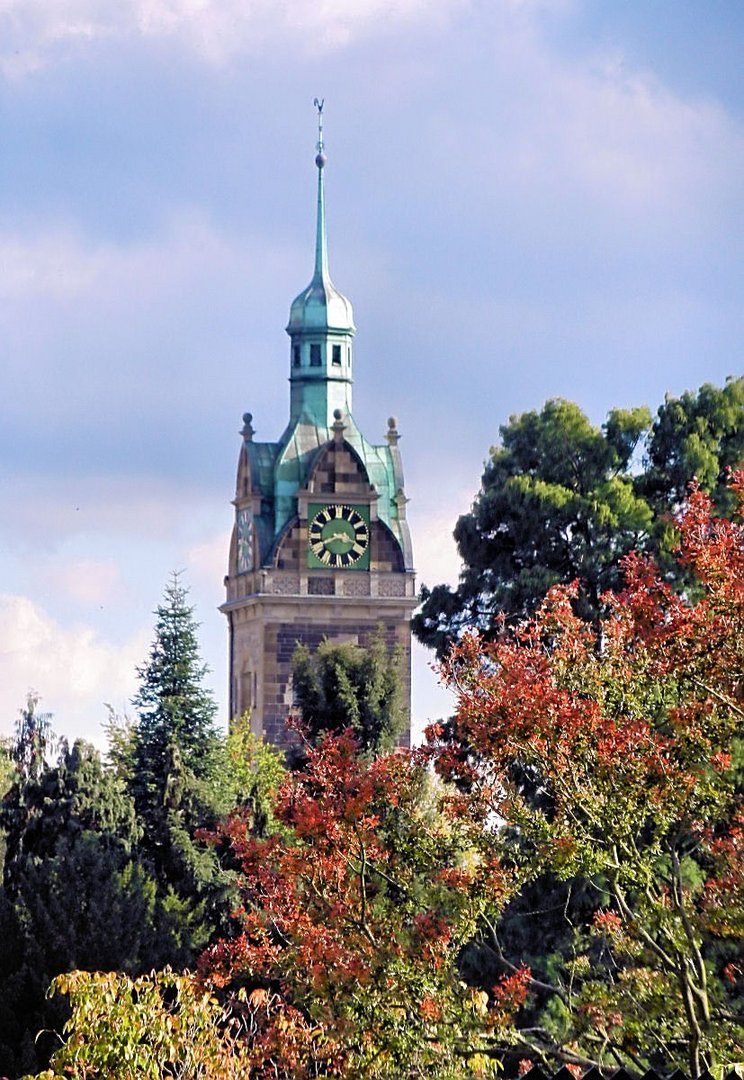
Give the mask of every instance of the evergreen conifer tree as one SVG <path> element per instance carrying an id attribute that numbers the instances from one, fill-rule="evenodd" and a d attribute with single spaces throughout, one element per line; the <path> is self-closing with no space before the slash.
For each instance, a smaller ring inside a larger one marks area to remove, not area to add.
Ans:
<path id="1" fill-rule="evenodd" d="M 202 683 L 209 669 L 200 659 L 194 610 L 188 603 L 188 591 L 180 582 L 178 573 L 174 573 L 166 588 L 163 602 L 157 607 L 154 639 L 147 663 L 138 669 L 140 688 L 133 701 L 139 717 L 135 753 L 138 778 L 148 792 L 162 794 L 166 781 L 166 772 L 173 753 L 173 747 L 177 747 L 181 762 L 197 779 L 208 779 L 213 772 L 219 739 L 215 726 L 216 704 L 212 694 Z"/>
<path id="2" fill-rule="evenodd" d="M 225 886 L 213 850 L 195 837 L 199 829 L 214 827 L 222 811 L 218 773 L 223 756 L 223 742 L 215 726 L 216 703 L 203 682 L 209 668 L 200 659 L 194 610 L 188 602 L 188 591 L 181 583 L 178 574 L 174 574 L 156 611 L 154 638 L 147 663 L 138 669 L 140 688 L 132 702 L 138 714 L 128 753 L 131 761 L 130 788 L 143 829 L 142 852 L 158 881 L 161 900 L 172 915 L 173 927 L 180 931 L 180 947 L 166 960 L 176 965 L 191 962 L 214 928 L 225 918 Z"/>
<path id="3" fill-rule="evenodd" d="M 42 1066 L 58 1041 L 53 1031 L 61 1031 L 68 1010 L 62 1003 L 46 999 L 51 977 L 73 969 L 121 969 L 135 974 L 167 960 L 178 944 L 170 914 L 158 900 L 156 884 L 139 862 L 137 852 L 141 832 L 132 801 L 117 778 L 103 767 L 96 749 L 78 741 L 70 750 L 64 749 L 55 765 L 45 765 L 38 775 L 16 774 L 16 780 L 0 804 L 0 824 L 7 847 L 0 900 L 0 1074 L 15 1074 Z"/>

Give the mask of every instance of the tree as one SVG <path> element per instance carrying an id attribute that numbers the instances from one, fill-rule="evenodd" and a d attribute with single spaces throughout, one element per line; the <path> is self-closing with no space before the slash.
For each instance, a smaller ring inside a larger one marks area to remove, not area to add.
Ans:
<path id="1" fill-rule="evenodd" d="M 454 534 L 464 566 L 456 590 L 444 585 L 421 589 L 422 608 L 413 619 L 413 631 L 422 642 L 436 649 L 439 658 L 469 628 L 491 636 L 499 631 L 498 616 L 523 617 L 533 612 L 553 584 L 579 582 L 574 608 L 583 617 L 598 620 L 604 613 L 600 598 L 604 591 L 622 588 L 621 557 L 635 549 L 659 555 L 666 574 L 682 588 L 690 586 L 685 570 L 671 557 L 678 540 L 672 515 L 680 508 L 693 481 L 711 495 L 717 513 L 732 513 L 733 503 L 727 485 L 728 470 L 744 465 L 744 378 L 729 379 L 721 390 L 707 383 L 695 394 L 687 391 L 679 398 L 667 397 L 652 423 L 647 409 L 612 410 L 601 430 L 593 427 L 577 406 L 562 400 L 548 401 L 541 411 L 514 417 L 501 430 L 501 445 L 492 449 L 472 511 L 458 519 Z"/>
<path id="2" fill-rule="evenodd" d="M 687 497 L 690 484 L 694 479 L 702 490 L 710 494 L 718 513 L 730 514 L 736 506 L 728 482 L 729 471 L 744 466 L 744 377 L 728 379 L 722 389 L 709 384 L 703 385 L 696 394 L 686 391 L 678 399 L 668 395 L 658 410 L 649 441 L 646 468 L 639 480 L 640 491 L 648 498 L 659 517 L 679 508 Z"/>
<path id="3" fill-rule="evenodd" d="M 349 733 L 325 736 L 309 753 L 305 771 L 289 775 L 280 792 L 276 813 L 286 832 L 263 839 L 252 837 L 240 815 L 233 817 L 226 830 L 241 866 L 243 932 L 208 949 L 201 961 L 201 971 L 219 986 L 242 992 L 254 1077 L 416 1077 L 433 1074 L 441 1078 L 488 1075 L 496 1068 L 491 1055 L 505 1040 L 511 1014 L 521 999 L 524 975 L 510 976 L 490 993 L 469 990 L 460 979 L 455 959 L 485 909 L 501 904 L 511 888 L 510 876 L 492 856 L 489 836 L 447 811 L 447 799 L 412 755 L 400 752 L 365 762 Z"/>
<path id="4" fill-rule="evenodd" d="M 711 499 L 697 490 L 680 517 L 681 563 L 697 580 L 696 600 L 675 594 L 651 559 L 634 554 L 624 560 L 625 589 L 608 597 L 603 649 L 597 650 L 596 629 L 572 611 L 576 588 L 555 587 L 535 618 L 492 644 L 467 635 L 443 667 L 458 695 L 457 711 L 446 741 L 437 727 L 431 732 L 432 753 L 441 774 L 460 781 L 463 813 L 478 807 L 485 824 L 497 816 L 509 826 L 504 835 L 515 871 L 533 879 L 548 869 L 564 880 L 579 878 L 594 886 L 600 907 L 588 924 L 575 925 L 574 955 L 550 981 L 532 986 L 552 997 L 542 1026 L 522 1035 L 526 1055 L 589 1063 L 621 1063 L 641 1068 L 655 1062 L 686 1067 L 694 1074 L 742 1059 L 744 889 L 744 820 L 741 724 L 744 713 L 744 526 L 715 517 Z M 482 937 L 500 956 L 499 925 L 485 920 Z M 519 776 L 530 775 L 540 798 L 528 797 L 515 778 L 515 765 Z M 744 503 L 744 475 L 738 474 L 730 489 L 741 510 Z"/>
<path id="5" fill-rule="evenodd" d="M 52 730 L 51 713 L 38 713 L 37 708 L 40 698 L 34 691 L 29 691 L 25 708 L 19 711 L 19 716 L 16 722 L 15 739 L 11 745 L 10 754 L 22 776 L 31 779 L 38 779 L 46 765 L 48 755 L 53 752 L 55 745 L 55 737 Z"/>
<path id="6" fill-rule="evenodd" d="M 518 618 L 531 613 L 554 583 L 579 581 L 575 602 L 580 615 L 596 620 L 602 612 L 601 594 L 621 585 L 620 557 L 645 543 L 652 526 L 652 511 L 647 501 L 636 493 L 632 471 L 634 452 L 651 419 L 647 409 L 613 410 L 601 430 L 592 426 L 577 405 L 558 399 L 548 401 L 541 411 L 512 417 L 501 429 L 501 446 L 492 448 L 472 510 L 458 520 L 454 534 L 464 565 L 456 591 L 444 585 L 421 591 L 422 608 L 413 618 L 413 633 L 441 657 L 466 628 L 490 634 L 495 631 L 499 613 Z"/>
<path id="7" fill-rule="evenodd" d="M 298 645 L 293 656 L 293 685 L 296 704 L 304 735 L 312 742 L 316 742 L 325 732 L 341 733 L 348 728 L 353 731 L 363 753 L 380 753 L 394 748 L 403 730 L 405 720 L 400 672 L 402 657 L 399 646 L 389 652 L 381 629 L 366 648 L 352 643 L 335 644 L 326 638 L 312 655 L 304 645 Z"/>
<path id="8" fill-rule="evenodd" d="M 200 780 L 209 778 L 213 773 L 219 740 L 215 725 L 216 704 L 212 695 L 202 684 L 209 668 L 200 661 L 194 610 L 187 602 L 188 590 L 181 585 L 177 573 L 166 587 L 163 602 L 157 607 L 154 639 L 147 664 L 139 668 L 140 687 L 133 701 L 138 714 L 134 754 L 134 767 L 136 771 L 138 805 L 146 818 L 159 817 L 175 747 L 181 764 Z"/>
<path id="9" fill-rule="evenodd" d="M 95 1075 L 113 1080 L 153 1080 L 177 1076 L 182 1080 L 252 1080 L 252 1074 L 238 1039 L 236 1025 L 210 992 L 191 975 L 179 975 L 168 969 L 133 979 L 119 972 L 91 974 L 79 971 L 54 979 L 53 994 L 69 996 L 73 1011 L 64 1031 L 68 1039 L 53 1055 L 50 1069 L 40 1074 L 36 1080 L 88 1080 Z"/>
<path id="10" fill-rule="evenodd" d="M 139 716 L 132 732 L 122 729 L 115 745 L 116 765 L 120 771 L 130 771 L 129 786 L 144 833 L 141 848 L 159 884 L 161 896 L 173 912 L 173 929 L 180 925 L 182 940 L 178 950 L 167 958 L 173 964 L 188 964 L 226 916 L 228 883 L 222 877 L 213 850 L 197 839 L 198 830 L 214 826 L 220 813 L 218 772 L 222 759 L 222 742 L 213 722 L 217 708 L 212 695 L 202 684 L 208 668 L 200 661 L 196 626 L 186 590 L 175 573 L 157 610 L 154 639 L 147 664 L 138 669 L 140 688 L 133 702 Z"/>
<path id="11" fill-rule="evenodd" d="M 280 828 L 274 814 L 274 809 L 277 793 L 287 773 L 284 752 L 253 733 L 250 724 L 250 713 L 245 713 L 233 722 L 224 746 L 224 762 L 219 774 L 223 783 L 220 800 L 225 816 L 239 808 L 242 818 L 248 822 L 252 835 L 265 836 Z"/>
<path id="12" fill-rule="evenodd" d="M 137 845 L 141 834 L 132 802 L 119 782 L 102 768 L 98 752 L 81 741 L 62 751 L 58 762 L 37 775 L 20 776 L 2 801 L 0 820 L 7 839 L 0 917 L 0 1071 L 36 1067 L 46 1060 L 55 1040 L 51 1030 L 61 1028 L 67 1010 L 61 1001 L 48 1002 L 46 994 L 52 976 L 73 969 L 118 968 L 133 972 L 155 963 L 168 950 L 168 919 L 157 903 L 155 885 L 137 861 Z"/>

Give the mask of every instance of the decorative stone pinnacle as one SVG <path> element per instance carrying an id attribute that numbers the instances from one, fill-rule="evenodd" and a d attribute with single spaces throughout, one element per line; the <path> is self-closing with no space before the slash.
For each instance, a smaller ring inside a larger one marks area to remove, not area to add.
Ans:
<path id="1" fill-rule="evenodd" d="M 240 433 L 246 441 L 251 441 L 255 432 L 252 426 L 253 415 L 249 412 L 243 413 L 243 427 Z"/>
<path id="2" fill-rule="evenodd" d="M 334 434 L 334 439 L 336 443 L 340 443 L 343 441 L 344 433 L 346 426 L 343 422 L 343 415 L 341 409 L 335 409 L 333 414 L 334 418 L 334 423 L 332 427 Z"/>
<path id="3" fill-rule="evenodd" d="M 397 427 L 397 418 L 393 416 L 388 418 L 388 429 L 386 436 L 388 443 L 392 446 L 397 445 L 400 437 Z"/>

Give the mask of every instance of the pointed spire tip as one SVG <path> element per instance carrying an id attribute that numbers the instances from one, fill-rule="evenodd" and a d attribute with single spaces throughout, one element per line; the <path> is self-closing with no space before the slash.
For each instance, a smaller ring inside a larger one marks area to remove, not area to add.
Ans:
<path id="1" fill-rule="evenodd" d="M 323 111 L 325 100 L 324 98 L 320 99 L 316 97 L 314 100 L 314 106 L 316 107 L 318 115 L 318 139 L 316 147 L 317 153 L 315 160 L 316 165 L 320 170 L 325 166 L 327 159 L 324 152 L 323 139 Z"/>

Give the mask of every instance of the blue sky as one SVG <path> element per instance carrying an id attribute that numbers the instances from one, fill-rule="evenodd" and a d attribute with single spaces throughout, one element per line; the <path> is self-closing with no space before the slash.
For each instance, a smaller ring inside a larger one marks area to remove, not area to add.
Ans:
<path id="1" fill-rule="evenodd" d="M 450 530 L 477 491 L 483 460 L 507 418 L 557 395 L 577 401 L 598 424 L 612 406 L 659 405 L 665 395 L 741 374 L 744 331 L 744 6 L 735 0 L 297 0 L 0 0 L 0 730 L 8 732 L 29 687 L 38 691 L 61 732 L 100 740 L 105 701 L 124 712 L 149 645 L 155 607 L 171 570 L 184 569 L 200 621 L 204 655 L 225 717 L 226 628 L 217 608 L 222 599 L 241 414 L 251 410 L 258 439 L 277 439 L 287 419 L 288 305 L 311 275 L 314 220 L 314 95 L 325 97 L 328 221 L 332 276 L 353 303 L 357 326 L 354 413 L 368 438 L 382 441 L 388 415 L 398 416 L 419 580 L 432 584 L 458 575 Z M 448 711 L 423 654 L 416 652 L 413 712 L 418 723 Z"/>

